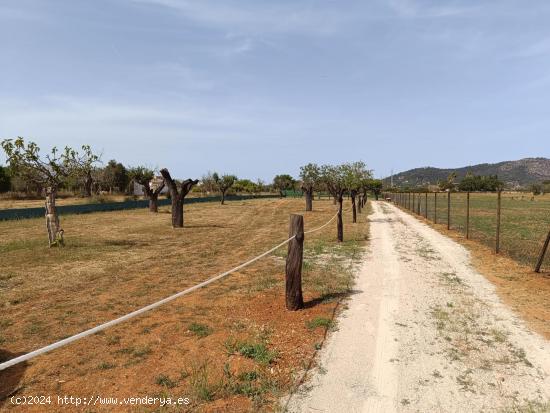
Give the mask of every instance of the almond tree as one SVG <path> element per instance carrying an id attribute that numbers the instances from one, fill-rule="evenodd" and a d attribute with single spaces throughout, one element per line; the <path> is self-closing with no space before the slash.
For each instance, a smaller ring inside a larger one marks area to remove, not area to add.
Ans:
<path id="1" fill-rule="evenodd" d="M 59 187 L 70 177 L 79 177 L 83 172 L 82 164 L 91 165 L 100 158 L 92 153 L 90 147 L 86 145 L 82 147 L 84 154 L 80 155 L 77 151 L 67 146 L 62 153 L 57 148 L 53 147 L 50 153 L 42 157 L 40 153 L 40 149 L 35 142 L 25 142 L 21 136 L 14 140 L 10 139 L 3 140 L 1 145 L 6 154 L 8 163 L 12 172 L 27 182 L 30 182 L 46 189 L 45 213 L 48 235 L 49 247 L 56 246 L 64 246 L 63 235 L 65 231 L 61 228 L 56 208 L 56 198 Z"/>
<path id="2" fill-rule="evenodd" d="M 310 163 L 300 168 L 300 178 L 302 182 L 302 190 L 304 191 L 306 202 L 306 211 L 312 211 L 312 207 L 313 201 L 314 190 L 319 187 L 320 179 L 320 167 L 316 164 Z"/>
<path id="3" fill-rule="evenodd" d="M 95 163 L 100 162 L 100 156 L 93 153 L 89 145 L 83 145 L 82 148 L 83 153 L 76 161 L 77 166 L 80 172 L 79 174 L 82 178 L 84 183 L 84 193 L 86 197 L 91 197 L 94 180 L 94 173 L 96 169 Z"/>
<path id="4" fill-rule="evenodd" d="M 184 223 L 184 215 L 183 206 L 185 197 L 191 190 L 193 186 L 197 184 L 200 180 L 187 179 L 179 184 L 179 189 L 178 186 L 178 181 L 173 180 L 168 170 L 165 168 L 160 170 L 161 175 L 163 176 L 164 180 L 170 191 L 172 207 L 172 225 L 174 228 L 183 227 Z"/>
<path id="5" fill-rule="evenodd" d="M 221 193 L 221 204 L 224 205 L 226 192 L 234 185 L 238 178 L 234 175 L 225 174 L 220 177 L 217 172 L 214 172 L 212 176 L 215 184 L 216 189 Z"/>
<path id="6" fill-rule="evenodd" d="M 158 197 L 165 186 L 164 180 L 157 182 L 154 181 L 155 175 L 154 171 L 143 166 L 138 166 L 129 170 L 129 175 L 132 180 L 142 186 L 144 192 L 149 201 L 149 208 L 150 212 L 158 213 Z"/>
<path id="7" fill-rule="evenodd" d="M 366 179 L 370 179 L 372 175 L 371 171 L 367 170 L 364 162 L 358 161 L 359 162 L 348 163 L 341 165 L 342 173 L 345 186 L 350 196 L 352 203 L 352 211 L 353 223 L 357 223 L 356 199 L 357 195 L 362 188 Z"/>
<path id="8" fill-rule="evenodd" d="M 338 204 L 337 227 L 337 238 L 338 242 L 343 242 L 343 221 L 342 217 L 343 201 L 343 196 L 346 190 L 346 188 L 343 171 L 341 166 L 323 165 L 320 169 L 320 174 L 322 182 L 324 183 L 330 193 Z"/>

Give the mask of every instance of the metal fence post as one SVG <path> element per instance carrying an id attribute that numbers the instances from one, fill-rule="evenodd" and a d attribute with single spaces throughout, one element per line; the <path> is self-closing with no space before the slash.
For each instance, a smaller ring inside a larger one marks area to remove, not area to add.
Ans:
<path id="1" fill-rule="evenodd" d="M 498 191 L 497 200 L 497 215 L 496 230 L 495 251 L 498 254 L 500 251 L 500 238 L 501 216 L 501 190 Z"/>
<path id="2" fill-rule="evenodd" d="M 302 280 L 303 248 L 304 239 L 303 216 L 294 214 L 290 218 L 289 237 L 295 237 L 288 243 L 288 252 L 286 261 L 285 294 L 287 310 L 295 311 L 304 307 L 302 288 Z"/>
<path id="3" fill-rule="evenodd" d="M 428 219 L 428 192 L 426 192 L 425 195 L 425 209 L 424 214 L 425 212 L 425 218 Z"/>
<path id="4" fill-rule="evenodd" d="M 437 224 L 437 192 L 435 192 L 434 195 L 434 223 Z"/>
<path id="5" fill-rule="evenodd" d="M 451 220 L 450 222 L 451 214 L 451 191 L 449 188 L 448 192 L 447 201 L 447 229 L 450 230 L 451 226 Z"/>
<path id="6" fill-rule="evenodd" d="M 470 193 L 468 190 L 467 195 L 466 215 L 466 238 L 469 239 L 470 219 Z"/>
<path id="7" fill-rule="evenodd" d="M 539 273 L 543 263 L 548 247 L 550 243 L 550 231 L 549 231 L 545 242 L 541 251 L 540 256 L 538 260 L 535 268 L 535 272 Z"/>

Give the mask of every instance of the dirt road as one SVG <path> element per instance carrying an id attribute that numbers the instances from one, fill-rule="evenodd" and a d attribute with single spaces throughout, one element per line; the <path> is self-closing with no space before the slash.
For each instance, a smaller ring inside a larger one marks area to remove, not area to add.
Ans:
<path id="1" fill-rule="evenodd" d="M 491 284 L 470 266 L 468 252 L 460 245 L 391 205 L 377 201 L 373 206 L 370 247 L 356 283 L 356 291 L 331 338 L 321 353 L 320 366 L 309 383 L 290 399 L 287 410 L 298 412 L 468 412 L 550 411 L 550 343 L 528 329 L 497 297 Z"/>

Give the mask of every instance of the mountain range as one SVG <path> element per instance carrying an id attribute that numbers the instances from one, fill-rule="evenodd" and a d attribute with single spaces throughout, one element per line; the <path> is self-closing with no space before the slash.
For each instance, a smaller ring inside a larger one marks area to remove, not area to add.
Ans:
<path id="1" fill-rule="evenodd" d="M 450 174 L 455 173 L 457 183 L 461 180 L 469 173 L 476 175 L 497 175 L 507 188 L 513 188 L 524 187 L 534 183 L 542 182 L 550 179 L 550 159 L 541 157 L 536 158 L 528 158 L 512 161 L 507 161 L 491 164 L 487 163 L 468 166 L 457 168 L 449 168 L 445 169 L 432 167 L 426 167 L 416 168 L 393 175 L 393 184 L 398 187 L 411 186 L 411 187 L 418 186 L 437 185 L 439 181 L 446 181 Z M 384 178 L 384 184 L 389 186 L 391 182 L 391 176 Z"/>

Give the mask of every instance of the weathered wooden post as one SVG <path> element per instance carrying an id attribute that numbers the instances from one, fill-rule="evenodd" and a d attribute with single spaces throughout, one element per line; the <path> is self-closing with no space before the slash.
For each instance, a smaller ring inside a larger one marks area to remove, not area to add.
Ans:
<path id="1" fill-rule="evenodd" d="M 496 230 L 495 251 L 497 255 L 500 251 L 500 237 L 501 217 L 501 190 L 498 191 L 497 200 L 497 215 Z"/>
<path id="2" fill-rule="evenodd" d="M 339 242 L 343 242 L 343 225 L 342 210 L 342 206 L 341 208 L 342 203 L 340 201 L 337 216 L 337 241 Z"/>
<path id="3" fill-rule="evenodd" d="M 468 190 L 467 194 L 466 211 L 466 238 L 469 239 L 470 219 L 470 193 Z"/>
<path id="4" fill-rule="evenodd" d="M 437 224 L 437 192 L 435 192 L 434 195 L 434 223 Z"/>
<path id="5" fill-rule="evenodd" d="M 447 201 L 447 229 L 450 230 L 451 226 L 451 220 L 450 222 L 451 214 L 451 192 L 449 188 L 448 192 Z"/>
<path id="6" fill-rule="evenodd" d="M 301 277 L 303 260 L 303 251 L 304 233 L 303 216 L 292 214 L 290 217 L 289 237 L 295 237 L 288 243 L 288 252 L 286 262 L 286 306 L 287 310 L 295 311 L 304 308 L 302 289 L 302 281 Z"/>
<path id="7" fill-rule="evenodd" d="M 539 273 L 541 269 L 548 247 L 550 243 L 550 232 L 549 230 L 547 237 L 543 246 L 538 260 L 535 268 L 535 272 Z"/>

